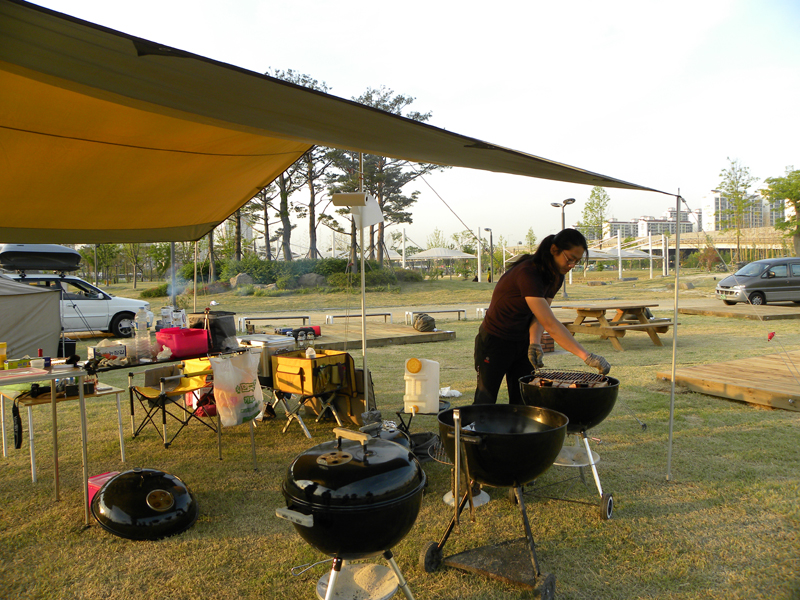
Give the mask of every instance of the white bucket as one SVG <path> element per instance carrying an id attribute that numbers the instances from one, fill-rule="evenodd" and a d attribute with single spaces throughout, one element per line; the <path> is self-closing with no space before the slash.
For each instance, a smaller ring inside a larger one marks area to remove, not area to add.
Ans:
<path id="1" fill-rule="evenodd" d="M 405 363 L 405 371 L 404 378 L 405 382 L 404 409 L 406 413 L 420 413 L 435 414 L 439 412 L 439 363 L 428 359 L 408 358 Z"/>

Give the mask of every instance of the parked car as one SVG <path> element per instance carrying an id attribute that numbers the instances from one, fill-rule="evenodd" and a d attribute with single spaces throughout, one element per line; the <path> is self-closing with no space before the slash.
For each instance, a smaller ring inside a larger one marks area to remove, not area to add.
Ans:
<path id="1" fill-rule="evenodd" d="M 94 331 L 109 332 L 118 337 L 130 337 L 133 333 L 132 323 L 139 308 L 144 306 L 147 312 L 149 325 L 154 321 L 149 302 L 115 296 L 100 289 L 78 277 L 70 275 L 46 274 L 30 274 L 8 273 L 4 275 L 18 282 L 54 290 L 62 290 L 61 310 L 62 314 L 62 327 L 65 332 Z"/>
<path id="2" fill-rule="evenodd" d="M 722 279 L 716 287 L 716 297 L 722 300 L 726 305 L 731 305 L 741 302 L 748 302 L 758 306 L 770 302 L 791 301 L 800 305 L 800 257 L 779 258 L 759 260 L 746 264 L 732 275 Z"/>

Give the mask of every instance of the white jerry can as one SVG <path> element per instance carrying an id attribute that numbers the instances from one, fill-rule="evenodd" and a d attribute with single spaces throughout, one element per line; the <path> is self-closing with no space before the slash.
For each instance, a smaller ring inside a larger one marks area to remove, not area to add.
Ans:
<path id="1" fill-rule="evenodd" d="M 439 412 L 439 363 L 428 359 L 410 358 L 406 360 L 404 378 L 405 382 L 404 409 L 405 413 L 422 413 L 435 414 Z"/>

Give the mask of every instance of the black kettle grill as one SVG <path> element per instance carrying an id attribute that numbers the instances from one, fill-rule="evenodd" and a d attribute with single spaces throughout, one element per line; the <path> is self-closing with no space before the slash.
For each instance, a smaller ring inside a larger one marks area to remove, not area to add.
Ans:
<path id="1" fill-rule="evenodd" d="M 288 467 L 282 490 L 287 507 L 276 509 L 277 516 L 289 520 L 304 540 L 333 559 L 326 597 L 333 597 L 335 584 L 344 560 L 358 559 L 383 554 L 396 574 L 399 585 L 410 600 L 414 600 L 391 552 L 391 548 L 402 540 L 412 527 L 420 510 L 426 475 L 408 447 L 364 433 L 342 428 L 334 428 L 336 439 L 316 446 L 298 455 Z"/>
<path id="2" fill-rule="evenodd" d="M 593 373 L 577 371 L 540 370 L 520 379 L 520 388 L 523 400 L 527 405 L 547 408 L 561 412 L 569 418 L 567 432 L 576 436 L 576 447 L 564 447 L 555 464 L 561 466 L 580 467 L 580 479 L 585 482 L 583 475 L 583 466 L 590 466 L 600 500 L 601 517 L 609 520 L 613 512 L 613 494 L 603 491 L 596 465 L 599 460 L 598 455 L 591 450 L 587 431 L 600 423 L 611 413 L 617 400 L 620 383 L 618 379 Z"/>
<path id="3" fill-rule="evenodd" d="M 473 482 L 495 487 L 512 487 L 516 495 L 525 531 L 527 549 L 523 552 L 532 565 L 534 578 L 513 581 L 538 590 L 542 597 L 551 597 L 554 592 L 555 581 L 552 575 L 543 578 L 539 566 L 534 542 L 521 490 L 522 486 L 545 472 L 557 457 L 565 439 L 568 423 L 567 416 L 550 409 L 520 405 L 479 404 L 444 411 L 438 415 L 440 439 L 448 456 L 455 465 L 454 489 L 455 513 L 439 543 L 430 542 L 420 556 L 421 567 L 427 572 L 435 572 L 443 563 L 459 568 L 477 571 L 452 558 L 443 560 L 443 548 L 449 536 L 459 521 L 459 516 L 468 503 L 472 504 L 471 491 Z M 459 472 L 462 462 L 468 479 L 467 491 L 461 497 L 458 490 Z M 487 557 L 494 557 L 502 553 L 501 545 L 471 551 L 484 553 L 481 562 Z M 490 576 L 504 579 L 495 573 L 480 570 Z"/>

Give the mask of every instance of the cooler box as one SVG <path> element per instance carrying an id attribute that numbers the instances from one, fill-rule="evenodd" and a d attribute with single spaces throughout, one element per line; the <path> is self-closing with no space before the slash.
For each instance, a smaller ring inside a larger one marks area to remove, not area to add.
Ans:
<path id="1" fill-rule="evenodd" d="M 295 348 L 295 338 L 283 335 L 255 334 L 240 336 L 237 339 L 240 345 L 261 348 L 259 369 L 258 370 L 259 381 L 262 385 L 273 388 L 272 367 L 271 359 L 273 355 L 294 352 Z"/>
<path id="2" fill-rule="evenodd" d="M 88 479 L 88 496 L 89 503 L 90 505 L 94 496 L 102 487 L 105 483 L 121 472 L 118 471 L 113 471 L 93 476 Z"/>
<path id="3" fill-rule="evenodd" d="M 172 358 L 179 358 L 196 356 L 208 353 L 209 345 L 209 340 L 208 331 L 201 329 L 167 328 L 156 332 L 156 340 L 159 347 L 159 353 L 166 345 L 172 352 Z"/>
<path id="4" fill-rule="evenodd" d="M 271 359 L 274 382 L 273 388 L 286 393 L 297 394 L 304 396 L 313 396 L 342 389 L 355 389 L 355 377 L 354 366 L 351 356 L 346 352 L 327 350 L 316 350 L 316 358 L 306 358 L 305 351 L 297 351 L 289 353 L 273 355 Z"/>

